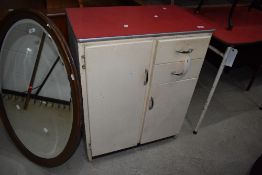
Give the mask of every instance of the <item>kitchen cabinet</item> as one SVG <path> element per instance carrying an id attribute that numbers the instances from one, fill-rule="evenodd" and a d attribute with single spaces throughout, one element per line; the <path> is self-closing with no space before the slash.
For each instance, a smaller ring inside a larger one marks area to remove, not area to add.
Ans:
<path id="1" fill-rule="evenodd" d="M 176 135 L 178 134 L 185 118 L 187 110 L 195 88 L 213 30 L 207 26 L 200 26 L 201 22 L 182 9 L 174 6 L 149 6 L 145 7 L 121 7 L 99 8 L 66 9 L 69 25 L 70 47 L 79 71 L 81 82 L 83 102 L 83 110 L 85 125 L 86 142 L 89 159 L 96 156 L 135 146 L 141 144 Z M 185 17 L 178 20 L 175 15 L 179 14 Z M 184 20 L 192 18 L 191 22 Z"/>

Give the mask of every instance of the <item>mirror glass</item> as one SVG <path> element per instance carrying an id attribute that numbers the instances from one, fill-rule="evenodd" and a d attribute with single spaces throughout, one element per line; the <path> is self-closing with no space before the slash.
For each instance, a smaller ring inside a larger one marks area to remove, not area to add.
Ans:
<path id="1" fill-rule="evenodd" d="M 17 22 L 12 26 L 6 35 L 1 48 L 0 57 L 0 84 L 2 100 L 4 104 L 5 111 L 9 121 L 14 131 L 19 139 L 29 151 L 38 156 L 44 158 L 53 158 L 60 154 L 64 149 L 68 141 L 71 132 L 73 119 L 73 113 L 70 84 L 64 64 L 61 58 L 57 47 L 51 36 L 36 22 L 30 19 L 25 19 Z"/>

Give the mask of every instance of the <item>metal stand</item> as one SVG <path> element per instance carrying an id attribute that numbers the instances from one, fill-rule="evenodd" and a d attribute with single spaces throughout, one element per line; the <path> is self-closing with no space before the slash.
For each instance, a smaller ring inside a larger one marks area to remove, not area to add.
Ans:
<path id="1" fill-rule="evenodd" d="M 210 91 L 207 99 L 205 104 L 198 122 L 195 129 L 194 129 L 193 133 L 196 134 L 197 134 L 199 128 L 204 118 L 211 101 L 212 97 L 213 97 L 214 93 L 219 81 L 225 67 L 227 66 L 232 67 L 234 60 L 238 51 L 235 49 L 231 47 L 227 47 L 225 54 L 221 52 L 217 49 L 214 47 L 210 45 L 209 48 L 210 49 L 223 58 L 222 63 L 221 63 L 217 74 L 215 78 L 214 82 Z"/>

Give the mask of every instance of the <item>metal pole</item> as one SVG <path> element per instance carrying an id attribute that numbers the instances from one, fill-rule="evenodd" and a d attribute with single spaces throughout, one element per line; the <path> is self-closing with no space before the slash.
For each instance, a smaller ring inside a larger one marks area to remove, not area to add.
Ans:
<path id="1" fill-rule="evenodd" d="M 200 118 L 194 131 L 192 132 L 195 134 L 197 134 L 199 128 L 204 118 L 206 113 L 209 106 L 214 93 L 219 81 L 222 74 L 225 66 L 226 66 L 225 64 L 228 57 L 228 55 L 231 49 L 232 49 L 231 47 L 227 47 L 226 53 L 223 55 L 223 59 L 221 64 L 220 65 L 218 72 L 216 76 L 213 84 L 207 99 L 201 114 Z M 217 51 L 219 52 L 218 50 L 211 46 L 211 49 L 217 53 Z M 215 50 L 212 49 L 214 48 Z"/>
<path id="2" fill-rule="evenodd" d="M 198 5 L 195 10 L 195 13 L 199 13 L 202 6 L 204 2 L 204 0 L 200 0 L 199 4 Z"/>
<path id="3" fill-rule="evenodd" d="M 35 92 L 35 96 L 39 96 L 38 95 L 45 84 L 51 74 L 55 67 L 57 63 L 60 59 L 60 56 L 57 57 L 57 58 L 50 69 L 45 78 L 39 87 L 36 93 Z"/>
<path id="4" fill-rule="evenodd" d="M 29 104 L 31 93 L 33 89 L 33 85 L 35 80 L 35 78 L 37 71 L 40 60 L 43 47 L 46 35 L 45 32 L 43 32 L 40 43 L 36 59 L 33 71 L 29 85 L 28 89 L 27 94 L 26 100 L 24 104 L 24 109 L 27 109 L 28 104 Z"/>
<path id="5" fill-rule="evenodd" d="M 228 17 L 228 24 L 227 28 L 228 30 L 232 30 L 233 26 L 233 22 L 232 18 L 234 13 L 234 11 L 237 5 L 239 0 L 234 0 L 232 6 L 231 5 L 230 11 Z"/>

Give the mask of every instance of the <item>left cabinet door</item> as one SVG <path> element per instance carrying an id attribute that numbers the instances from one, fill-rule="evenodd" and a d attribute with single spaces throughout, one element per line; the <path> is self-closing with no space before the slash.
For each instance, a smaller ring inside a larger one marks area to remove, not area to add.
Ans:
<path id="1" fill-rule="evenodd" d="M 147 84 L 144 82 L 147 77 L 146 73 L 149 68 L 153 46 L 153 41 L 131 41 L 131 42 L 99 44 L 97 45 L 87 46 L 85 50 L 86 59 L 87 87 L 87 94 L 89 110 L 89 119 L 91 142 L 92 156 L 95 156 L 134 146 L 138 143 L 141 130 L 141 126 L 143 115 L 145 97 Z"/>

